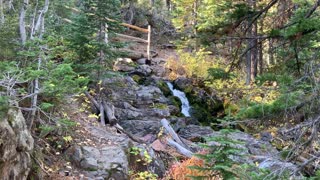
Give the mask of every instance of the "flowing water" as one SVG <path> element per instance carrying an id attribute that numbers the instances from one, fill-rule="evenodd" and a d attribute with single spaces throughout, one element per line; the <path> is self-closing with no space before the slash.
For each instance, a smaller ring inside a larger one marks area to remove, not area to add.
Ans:
<path id="1" fill-rule="evenodd" d="M 173 89 L 173 84 L 171 82 L 167 82 L 167 84 L 169 88 L 173 94 L 175 96 L 179 98 L 182 103 L 181 112 L 186 117 L 190 117 L 190 112 L 189 114 L 190 107 L 189 102 L 184 92 L 181 91 L 176 89 Z"/>

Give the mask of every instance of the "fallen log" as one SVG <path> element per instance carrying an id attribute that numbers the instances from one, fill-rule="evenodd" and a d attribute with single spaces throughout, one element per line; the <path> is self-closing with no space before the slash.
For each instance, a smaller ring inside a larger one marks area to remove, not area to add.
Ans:
<path id="1" fill-rule="evenodd" d="M 177 151 L 181 154 L 187 157 L 191 158 L 193 155 L 193 153 L 176 142 L 172 139 L 170 138 L 168 138 L 167 141 L 168 145 L 173 147 L 176 148 Z"/>
<path id="2" fill-rule="evenodd" d="M 98 113 L 100 109 L 100 105 L 99 104 L 94 98 L 94 97 L 91 96 L 89 92 L 85 91 L 84 93 L 88 98 L 94 106 L 94 109 L 96 113 Z"/>
<path id="3" fill-rule="evenodd" d="M 187 149 L 189 149 L 188 147 L 181 139 L 176 133 L 169 123 L 166 119 L 162 119 L 161 122 L 162 125 L 166 130 L 169 135 L 181 146 Z"/>
<path id="4" fill-rule="evenodd" d="M 107 116 L 107 118 L 109 122 L 110 126 L 112 126 L 116 124 L 117 124 L 117 119 L 114 114 L 115 114 L 114 111 L 114 106 L 110 103 L 105 102 L 107 101 L 103 101 L 102 104 L 103 104 L 104 110 Z"/>
<path id="5" fill-rule="evenodd" d="M 105 126 L 106 125 L 104 111 L 105 113 L 104 107 L 102 101 L 100 104 L 100 121 L 103 126 Z"/>

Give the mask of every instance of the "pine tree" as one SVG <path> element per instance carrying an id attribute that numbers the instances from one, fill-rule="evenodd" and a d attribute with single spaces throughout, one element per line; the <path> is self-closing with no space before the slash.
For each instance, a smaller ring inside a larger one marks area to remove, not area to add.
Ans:
<path id="1" fill-rule="evenodd" d="M 74 15 L 73 19 L 73 23 L 69 25 L 67 31 L 69 32 L 69 36 L 66 37 L 70 43 L 70 47 L 75 51 L 76 55 L 74 63 L 74 66 L 79 73 L 87 75 L 91 74 L 93 68 L 98 70 L 94 76 L 101 77 L 103 68 L 108 68 L 112 64 L 112 60 L 117 56 L 115 49 L 120 45 L 110 41 L 110 37 L 114 36 L 114 33 L 120 31 L 121 29 L 117 22 L 120 16 L 120 1 L 116 0 L 108 0 L 107 2 L 102 0 L 83 0 L 80 4 L 81 12 Z"/>

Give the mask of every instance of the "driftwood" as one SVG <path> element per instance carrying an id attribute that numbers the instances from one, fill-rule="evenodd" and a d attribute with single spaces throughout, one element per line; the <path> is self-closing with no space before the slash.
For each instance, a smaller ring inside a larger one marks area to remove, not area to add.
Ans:
<path id="1" fill-rule="evenodd" d="M 188 147 L 181 139 L 176 133 L 169 123 L 166 119 L 162 119 L 161 122 L 162 126 L 166 129 L 167 133 L 179 144 L 183 147 L 187 149 L 188 149 Z"/>
<path id="2" fill-rule="evenodd" d="M 114 106 L 112 104 L 108 103 L 105 101 L 102 102 L 104 108 L 104 112 L 106 113 L 108 121 L 109 121 L 110 126 L 112 126 L 116 124 L 117 123 L 117 119 L 114 114 L 115 114 L 114 111 Z"/>
<path id="3" fill-rule="evenodd" d="M 104 108 L 102 101 L 100 104 L 100 120 L 102 125 L 105 126 L 106 122 L 105 121 Z"/>
<path id="4" fill-rule="evenodd" d="M 193 155 L 193 153 L 176 142 L 172 139 L 170 138 L 168 138 L 167 141 L 169 146 L 175 147 L 179 153 L 185 155 L 187 157 L 191 158 Z"/>
<path id="5" fill-rule="evenodd" d="M 176 148 L 179 153 L 182 154 L 187 157 L 191 157 L 193 154 L 194 153 L 189 150 L 190 149 L 181 139 L 176 133 L 173 129 L 169 123 L 166 119 L 162 119 L 161 122 L 162 126 L 166 129 L 166 132 L 172 137 L 170 137 L 166 139 L 169 146 Z"/>

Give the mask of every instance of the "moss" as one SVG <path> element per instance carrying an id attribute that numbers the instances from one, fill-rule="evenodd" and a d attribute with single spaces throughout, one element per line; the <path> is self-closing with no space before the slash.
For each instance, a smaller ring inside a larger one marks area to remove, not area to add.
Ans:
<path id="1" fill-rule="evenodd" d="M 181 109 L 182 103 L 178 97 L 173 96 L 169 96 L 168 98 L 170 102 L 170 104 L 175 106 L 179 108 L 181 112 Z"/>
<path id="2" fill-rule="evenodd" d="M 198 104 L 193 104 L 192 107 L 191 115 L 200 122 L 204 125 L 210 125 L 213 121 L 214 123 L 214 118 L 208 110 L 207 108 L 202 106 Z"/>
<path id="3" fill-rule="evenodd" d="M 166 97 L 171 96 L 172 96 L 172 93 L 165 81 L 158 81 L 157 84 L 158 87 L 163 93 Z"/>
<path id="4" fill-rule="evenodd" d="M 96 168 L 86 168 L 87 171 L 98 171 L 98 169 Z"/>
<path id="5" fill-rule="evenodd" d="M 162 109 L 166 109 L 169 107 L 165 104 L 159 103 L 155 103 L 157 104 L 153 104 L 151 107 L 153 108 Z"/>
<path id="6" fill-rule="evenodd" d="M 142 78 L 138 75 L 133 75 L 132 78 L 135 82 L 139 83 L 139 82 L 141 79 Z"/>

